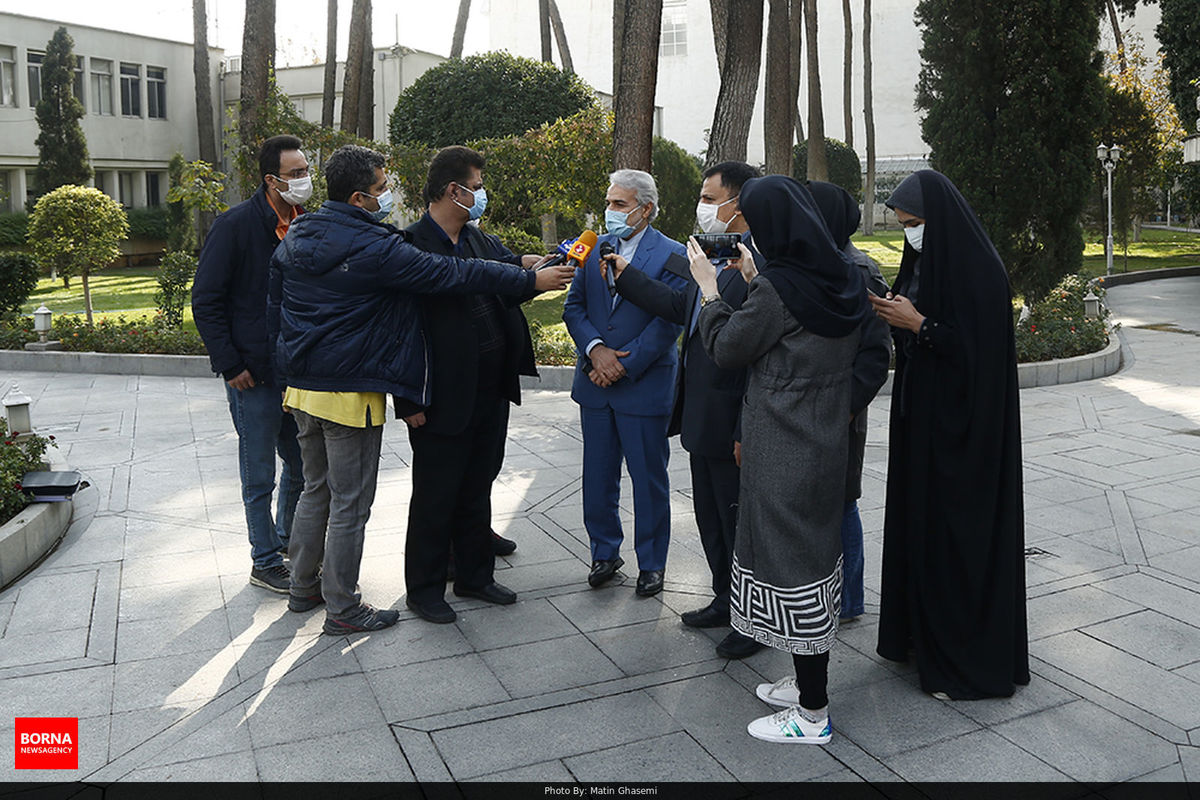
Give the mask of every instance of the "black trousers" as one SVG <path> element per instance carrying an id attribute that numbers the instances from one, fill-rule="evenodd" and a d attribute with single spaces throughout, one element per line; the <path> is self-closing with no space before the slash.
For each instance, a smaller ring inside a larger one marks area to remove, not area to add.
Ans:
<path id="1" fill-rule="evenodd" d="M 690 454 L 694 511 L 703 549 L 711 571 L 714 596 L 713 608 L 728 610 L 730 601 L 730 578 L 734 547 L 739 489 L 740 471 L 733 459 L 719 459 Z"/>
<path id="2" fill-rule="evenodd" d="M 419 603 L 444 598 L 451 542 L 455 558 L 456 586 L 469 589 L 481 588 L 493 582 L 494 558 L 491 540 L 491 487 L 502 465 L 509 412 L 509 401 L 493 393 L 481 394 L 477 399 L 471 421 L 465 430 L 455 436 L 430 433 L 423 428 L 409 428 L 410 440 L 413 450 L 412 475 L 413 487 L 406 540 L 405 577 L 409 597 Z"/>

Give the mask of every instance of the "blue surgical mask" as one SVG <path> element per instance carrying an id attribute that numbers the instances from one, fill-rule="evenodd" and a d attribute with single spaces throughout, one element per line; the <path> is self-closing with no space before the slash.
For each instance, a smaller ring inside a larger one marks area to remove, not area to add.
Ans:
<path id="1" fill-rule="evenodd" d="M 379 209 L 373 212 L 369 212 L 374 220 L 379 221 L 383 221 L 391 212 L 394 206 L 394 198 L 392 192 L 389 190 L 378 196 L 372 196 L 379 204 Z"/>
<path id="2" fill-rule="evenodd" d="M 607 232 L 616 236 L 620 239 L 625 239 L 630 237 L 634 231 L 635 227 L 628 224 L 628 217 L 631 212 L 621 212 L 610 209 L 605 211 L 605 224 Z"/>
<path id="3" fill-rule="evenodd" d="M 454 203 L 468 212 L 468 221 L 478 220 L 483 214 L 486 209 L 488 198 L 485 187 L 481 187 L 473 192 L 474 202 L 472 206 L 468 207 L 451 198 Z"/>

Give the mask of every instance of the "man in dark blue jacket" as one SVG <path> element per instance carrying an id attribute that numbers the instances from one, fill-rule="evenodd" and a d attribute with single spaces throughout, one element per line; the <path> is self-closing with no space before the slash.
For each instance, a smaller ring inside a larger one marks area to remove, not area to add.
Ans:
<path id="1" fill-rule="evenodd" d="M 411 416 L 430 404 L 431 392 L 425 340 L 417 303 L 418 295 L 448 293 L 492 293 L 518 297 L 567 285 L 575 270 L 566 266 L 535 271 L 479 259 L 461 259 L 424 253 L 409 243 L 407 235 L 382 222 L 393 205 L 381 153 L 350 144 L 336 150 L 323 167 L 330 200 L 295 223 L 273 256 L 267 320 L 276 345 L 275 363 L 287 388 L 283 402 L 296 418 L 304 461 L 305 484 L 293 526 L 290 610 L 306 611 L 326 603 L 325 633 L 335 634 L 377 630 L 396 623 L 396 610 L 378 610 L 362 602 L 357 586 L 365 529 L 376 486 L 386 394 L 392 393 L 400 416 Z M 459 582 L 457 594 L 490 599 L 498 591 L 493 583 L 473 585 Z"/>
<path id="2" fill-rule="evenodd" d="M 279 402 L 281 389 L 270 364 L 265 316 L 269 259 L 293 220 L 302 212 L 301 204 L 311 195 L 311 179 L 299 138 L 282 134 L 265 141 L 259 155 L 261 184 L 253 196 L 216 218 L 201 253 L 192 292 L 194 319 L 208 351 L 213 370 L 225 379 L 228 402 L 239 441 L 239 470 L 252 558 L 251 583 L 280 593 L 289 592 L 289 573 L 283 562 L 295 510 L 303 486 L 301 460 L 294 419 L 283 412 Z M 275 485 L 275 453 L 282 461 L 277 505 L 272 519 L 271 500 Z"/>

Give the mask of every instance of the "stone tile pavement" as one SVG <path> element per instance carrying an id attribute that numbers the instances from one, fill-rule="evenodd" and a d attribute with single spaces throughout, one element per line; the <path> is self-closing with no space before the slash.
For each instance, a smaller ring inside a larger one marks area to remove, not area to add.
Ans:
<path id="1" fill-rule="evenodd" d="M 830 668 L 834 739 L 827 748 L 792 748 L 755 741 L 743 731 L 747 721 L 768 711 L 753 695 L 754 684 L 784 675 L 789 659 L 769 650 L 740 663 L 716 658 L 713 647 L 723 632 L 684 629 L 677 615 L 706 601 L 707 572 L 690 508 L 688 463 L 676 444 L 671 463 L 673 540 L 664 595 L 636 599 L 631 574 L 598 591 L 585 586 L 588 552 L 580 509 L 580 442 L 576 409 L 565 393 L 532 393 L 513 416 L 507 464 L 494 493 L 497 529 L 520 542 L 516 554 L 498 561 L 498 579 L 520 593 L 520 603 L 502 609 L 452 598 L 460 621 L 437 627 L 403 613 L 398 627 L 376 634 L 339 638 L 320 635 L 321 613 L 290 614 L 283 598 L 248 585 L 248 557 L 235 464 L 236 443 L 218 380 L 32 373 L 0 375 L 0 395 L 15 381 L 34 398 L 35 425 L 59 438 L 59 459 L 82 471 L 91 485 L 78 496 L 74 523 L 65 541 L 39 568 L 0 595 L 0 766 L 5 780 L 262 780 L 794 781 L 1007 780 L 1109 782 L 1200 780 L 1200 279 L 1184 278 L 1114 288 L 1109 299 L 1123 325 L 1126 367 L 1108 379 L 1023 391 L 1030 630 L 1034 680 L 1009 700 L 945 703 L 920 693 L 912 669 L 880 660 L 874 653 L 886 457 L 886 397 L 874 405 L 862 502 L 867 548 L 868 615 L 841 630 Z M 369 602 L 401 607 L 410 452 L 402 425 L 388 424 L 378 494 L 368 531 L 361 583 Z M 78 716 L 81 759 L 77 773 L 14 771 L 11 744 L 15 716 Z"/>

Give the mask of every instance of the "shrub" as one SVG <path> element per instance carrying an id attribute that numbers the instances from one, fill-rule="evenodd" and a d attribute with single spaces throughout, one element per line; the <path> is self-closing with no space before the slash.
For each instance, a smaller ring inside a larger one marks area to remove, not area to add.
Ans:
<path id="1" fill-rule="evenodd" d="M 206 351 L 199 336 L 193 332 L 166 327 L 160 319 L 152 319 L 144 316 L 128 320 L 123 316 L 101 319 L 92 326 L 77 315 L 57 315 L 53 320 L 54 338 L 61 341 L 64 350 L 86 352 L 203 355 Z"/>
<path id="2" fill-rule="evenodd" d="M 501 52 L 491 52 L 462 59 L 450 59 L 427 71 L 400 95 L 389 122 L 389 138 L 392 143 L 422 143 L 435 148 L 474 140 L 519 135 L 544 123 L 571 116 L 597 102 L 594 93 L 581 79 L 550 64 Z"/>
<path id="3" fill-rule="evenodd" d="M 565 329 L 557 326 L 544 326 L 535 321 L 530 323 L 530 329 L 536 364 L 543 365 L 570 366 L 576 364 L 576 345 Z"/>
<path id="4" fill-rule="evenodd" d="M 26 343 L 36 341 L 39 337 L 34 333 L 32 317 L 21 315 L 15 312 L 0 312 L 0 350 L 23 350 Z"/>
<path id="5" fill-rule="evenodd" d="M 862 200 L 862 165 L 855 151 L 843 142 L 833 139 L 825 138 L 830 182 L 842 187 L 861 203 Z M 807 141 L 796 144 L 793 148 L 793 177 L 802 182 L 806 180 L 807 172 Z"/>
<path id="6" fill-rule="evenodd" d="M 652 153 L 652 172 L 658 188 L 660 203 L 660 212 L 653 226 L 669 238 L 683 242 L 693 233 L 695 226 L 695 209 L 702 181 L 701 162 L 674 142 L 661 137 L 654 137 Z"/>
<path id="7" fill-rule="evenodd" d="M 162 207 L 127 208 L 126 213 L 129 229 L 127 238 L 138 239 L 165 240 L 169 235 L 168 214 L 167 209 Z"/>
<path id="8" fill-rule="evenodd" d="M 481 228 L 487 233 L 498 236 L 503 244 L 514 253 L 520 255 L 529 253 L 538 254 L 545 252 L 546 248 L 540 237 L 529 233 L 520 228 L 509 226 L 499 226 L 486 224 Z"/>
<path id="9" fill-rule="evenodd" d="M 1016 326 L 1016 345 L 1018 361 L 1024 363 L 1071 357 L 1096 352 L 1107 346 L 1109 342 L 1107 318 L 1110 312 L 1101 304 L 1101 316 L 1094 318 L 1085 316 L 1083 298 L 1090 288 L 1103 301 L 1105 291 L 1101 283 L 1089 286 L 1090 276 L 1081 273 L 1067 276 L 1040 301 L 1032 307 L 1028 319 Z"/>
<path id="10" fill-rule="evenodd" d="M 0 524 L 7 522 L 29 503 L 29 499 L 22 487 L 21 481 L 25 473 L 42 469 L 44 457 L 48 447 L 57 447 L 52 436 L 47 438 L 36 435 L 25 436 L 18 439 L 9 436 L 6 419 L 0 419 Z"/>
<path id="11" fill-rule="evenodd" d="M 28 225 L 28 214 L 24 212 L 12 212 L 8 213 L 0 213 L 0 246 L 21 247 L 25 245 Z"/>
<path id="12" fill-rule="evenodd" d="M 33 258 L 26 253 L 16 252 L 0 253 L 0 313 L 8 311 L 14 312 L 19 310 L 36 287 L 38 280 L 38 268 Z"/>
<path id="13" fill-rule="evenodd" d="M 162 326 L 176 330 L 182 326 L 185 306 L 190 297 L 189 284 L 194 278 L 197 266 L 197 258 L 188 252 L 172 251 L 165 254 L 155 276 L 160 287 L 154 296 Z"/>

